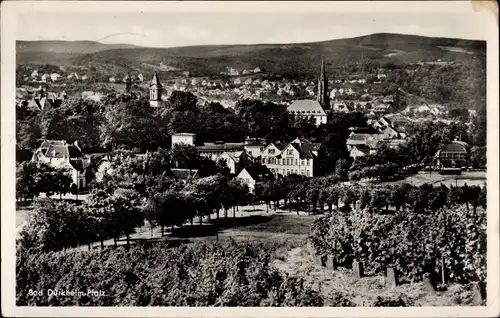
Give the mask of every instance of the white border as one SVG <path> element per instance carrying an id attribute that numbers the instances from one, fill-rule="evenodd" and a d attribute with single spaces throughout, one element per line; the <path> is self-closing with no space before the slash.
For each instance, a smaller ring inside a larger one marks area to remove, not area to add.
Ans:
<path id="1" fill-rule="evenodd" d="M 471 3 L 464 1 L 453 2 L 449 1 L 365 2 L 211 2 L 121 2 L 117 1 L 103 2 L 84 1 L 80 2 L 39 1 L 1 2 L 1 84 L 1 124 L 2 178 L 1 182 L 2 212 L 2 316 L 78 316 L 101 317 L 182 316 L 225 317 L 250 316 L 269 317 L 330 317 L 334 316 L 357 317 L 395 316 L 408 317 L 491 317 L 500 315 L 499 271 L 498 158 L 498 82 L 498 12 L 473 10 Z M 142 11 L 147 12 L 175 11 L 180 12 L 322 12 L 364 12 L 371 14 L 392 12 L 401 13 L 407 12 L 436 13 L 463 13 L 474 12 L 483 15 L 484 31 L 487 36 L 487 62 L 488 148 L 487 152 L 488 166 L 487 184 L 488 188 L 488 302 L 487 307 L 443 307 L 399 308 L 201 308 L 167 307 L 159 308 L 117 307 L 113 308 L 103 307 L 15 307 L 15 213 L 15 125 L 14 116 L 15 94 L 15 14 L 22 11 L 51 12 L 111 12 L 118 13 Z"/>

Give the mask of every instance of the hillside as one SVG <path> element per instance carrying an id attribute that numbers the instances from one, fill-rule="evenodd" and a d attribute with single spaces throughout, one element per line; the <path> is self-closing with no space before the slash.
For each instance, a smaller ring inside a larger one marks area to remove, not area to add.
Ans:
<path id="1" fill-rule="evenodd" d="M 373 34 L 354 38 L 308 43 L 286 44 L 224 45 L 213 45 L 167 48 L 149 48 L 118 44 L 114 45 L 83 41 L 75 42 L 54 41 L 18 42 L 18 64 L 28 64 L 47 63 L 52 60 L 51 64 L 71 64 L 77 66 L 93 66 L 102 70 L 119 68 L 123 71 L 134 71 L 149 72 L 152 65 L 166 64 L 190 72 L 194 75 L 210 75 L 219 74 L 228 67 L 241 69 L 258 67 L 263 68 L 268 72 L 286 76 L 290 74 L 315 75 L 322 55 L 326 60 L 329 71 L 349 64 L 368 63 L 390 63 L 403 64 L 437 60 L 461 62 L 467 62 L 479 57 L 485 57 L 486 45 L 485 41 L 478 41 L 395 34 Z M 50 58 L 44 58 L 44 52 L 50 53 Z"/>
<path id="2" fill-rule="evenodd" d="M 37 52 L 64 53 L 79 54 L 93 53 L 106 50 L 117 49 L 137 48 L 138 46 L 127 44 L 105 44 L 94 41 L 16 41 L 16 53 Z"/>

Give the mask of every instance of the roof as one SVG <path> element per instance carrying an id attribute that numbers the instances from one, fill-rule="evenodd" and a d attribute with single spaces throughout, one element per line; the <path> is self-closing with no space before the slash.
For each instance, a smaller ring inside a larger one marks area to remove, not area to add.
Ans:
<path id="1" fill-rule="evenodd" d="M 308 140 L 302 138 L 298 138 L 293 141 L 289 144 L 293 147 L 299 152 L 301 158 L 306 159 L 310 159 L 315 157 L 316 155 L 314 152 L 318 151 L 322 144 L 318 143 L 313 143 Z"/>
<path id="2" fill-rule="evenodd" d="M 50 144 L 48 147 L 46 153 L 45 151 L 45 156 L 51 158 L 81 158 L 83 157 L 83 153 L 81 151 L 77 146 L 73 145 L 60 145 Z"/>
<path id="3" fill-rule="evenodd" d="M 244 150 L 245 143 L 204 143 L 204 145 L 202 146 L 197 146 L 196 149 L 202 151 L 233 151 Z"/>
<path id="4" fill-rule="evenodd" d="M 321 115 L 326 115 L 325 111 L 324 110 L 321 106 L 319 102 L 315 100 L 296 100 L 291 103 L 291 104 L 287 109 L 288 111 L 293 113 Z"/>
<path id="5" fill-rule="evenodd" d="M 257 182 L 261 181 L 265 179 L 274 179 L 274 176 L 267 166 L 263 165 L 258 165 L 260 166 L 249 166 L 242 169 L 243 170 L 241 171 L 246 170 L 253 180 Z"/>
<path id="6" fill-rule="evenodd" d="M 248 137 L 245 141 L 245 145 L 248 146 L 265 146 L 266 144 L 266 142 L 264 138 L 252 138 Z"/>
<path id="7" fill-rule="evenodd" d="M 452 141 L 441 150 L 441 151 L 459 153 L 466 153 L 470 150 L 471 146 L 466 143 L 462 141 Z"/>
<path id="8" fill-rule="evenodd" d="M 172 134 L 172 136 L 194 136 L 197 134 L 191 133 L 176 133 Z"/>
<path id="9" fill-rule="evenodd" d="M 44 140 L 41 145 L 40 148 L 48 148 L 49 145 L 65 145 L 68 143 L 64 140 Z"/>
<path id="10" fill-rule="evenodd" d="M 198 173 L 198 170 L 196 169 L 186 169 L 176 168 L 172 168 L 171 170 L 174 177 L 176 178 L 185 180 L 191 178 L 196 178 Z"/>
<path id="11" fill-rule="evenodd" d="M 154 73 L 150 86 L 161 86 L 158 76 L 157 72 L 154 72 Z"/>

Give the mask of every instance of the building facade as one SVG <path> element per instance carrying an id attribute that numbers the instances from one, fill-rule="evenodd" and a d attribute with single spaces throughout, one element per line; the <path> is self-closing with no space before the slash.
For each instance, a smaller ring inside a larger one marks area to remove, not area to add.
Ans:
<path id="1" fill-rule="evenodd" d="M 177 144 L 184 144 L 192 146 L 195 146 L 196 142 L 196 134 L 190 133 L 179 133 L 175 134 L 172 134 L 171 141 L 172 147 L 173 147 Z"/>
<path id="2" fill-rule="evenodd" d="M 297 138 L 291 142 L 286 144 L 272 143 L 265 148 L 262 154 L 262 164 L 268 167 L 274 176 L 294 174 L 303 175 L 309 177 L 313 177 L 315 174 L 315 164 L 319 156 L 319 152 L 321 144 L 317 143 L 313 143 L 307 140 L 299 138 Z"/>

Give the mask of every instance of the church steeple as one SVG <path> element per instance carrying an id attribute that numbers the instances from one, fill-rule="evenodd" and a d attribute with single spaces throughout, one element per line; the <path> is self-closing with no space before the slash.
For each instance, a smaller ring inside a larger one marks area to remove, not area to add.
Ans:
<path id="1" fill-rule="evenodd" d="M 326 74 L 324 59 L 322 56 L 320 74 L 318 82 L 318 95 L 317 97 L 318 101 L 324 109 L 330 109 L 330 102 L 328 94 L 328 80 Z"/>
<path id="2" fill-rule="evenodd" d="M 155 72 L 151 81 L 150 86 L 150 106 L 154 107 L 158 107 L 161 102 L 161 98 L 162 88 L 163 88 L 159 80 L 157 72 Z"/>
<path id="3" fill-rule="evenodd" d="M 126 94 L 130 94 L 131 93 L 132 85 L 132 81 L 129 73 L 128 72 L 125 78 L 124 77 L 125 85 L 126 85 L 125 88 L 125 92 Z"/>

